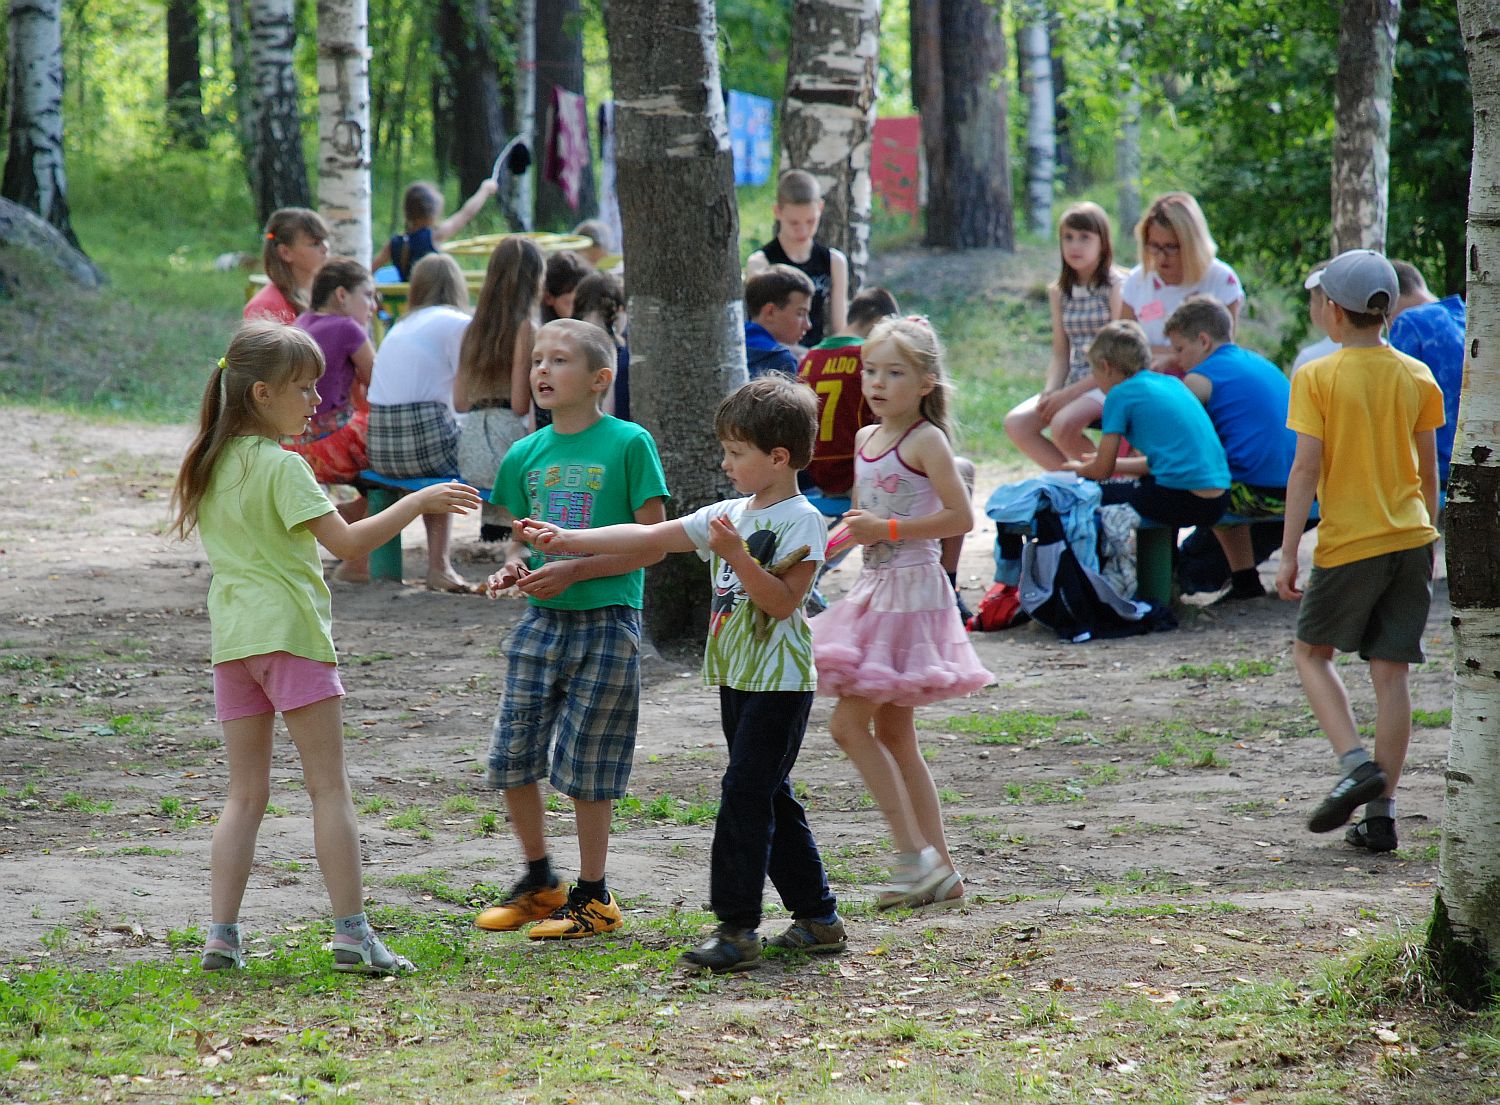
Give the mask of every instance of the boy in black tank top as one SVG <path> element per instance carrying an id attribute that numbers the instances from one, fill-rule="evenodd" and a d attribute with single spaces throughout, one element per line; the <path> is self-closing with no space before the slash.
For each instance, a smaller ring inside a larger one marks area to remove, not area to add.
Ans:
<path id="1" fill-rule="evenodd" d="M 778 223 L 777 236 L 749 257 L 746 266 L 747 275 L 754 276 L 777 264 L 785 264 L 800 270 L 813 282 L 815 292 L 810 311 L 811 328 L 802 340 L 809 348 L 819 343 L 825 335 L 845 330 L 848 294 L 848 261 L 843 253 L 817 241 L 816 233 L 824 206 L 816 184 L 810 173 L 795 170 L 783 174 L 779 181 L 773 213 Z"/>

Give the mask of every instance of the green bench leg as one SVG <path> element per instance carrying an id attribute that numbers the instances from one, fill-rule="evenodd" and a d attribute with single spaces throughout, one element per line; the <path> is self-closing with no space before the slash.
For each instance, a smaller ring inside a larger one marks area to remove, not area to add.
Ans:
<path id="1" fill-rule="evenodd" d="M 399 532 L 389 541 L 372 551 L 369 558 L 370 572 L 373 579 L 401 582 L 403 577 L 403 562 L 401 536 Z M 382 488 L 371 488 L 367 493 L 370 515 L 377 514 L 393 505 L 401 496 L 395 491 Z"/>
<path id="2" fill-rule="evenodd" d="M 1171 603 L 1173 587 L 1173 568 L 1177 531 L 1171 527 L 1140 528 L 1137 532 L 1137 598 L 1164 604 Z"/>

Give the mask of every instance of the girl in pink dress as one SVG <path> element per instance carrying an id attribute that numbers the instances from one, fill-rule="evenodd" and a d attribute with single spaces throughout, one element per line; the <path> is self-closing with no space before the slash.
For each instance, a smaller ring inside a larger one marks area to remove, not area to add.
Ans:
<path id="1" fill-rule="evenodd" d="M 948 854 L 937 791 L 916 741 L 914 706 L 977 691 L 995 678 L 979 662 L 956 611 L 952 588 L 940 562 L 940 540 L 972 529 L 972 509 L 948 439 L 941 344 L 925 320 L 890 319 L 877 324 L 863 345 L 862 391 L 879 422 L 859 430 L 856 441 L 854 508 L 844 517 L 853 541 L 865 546 L 862 573 L 846 597 L 811 622 L 819 693 L 839 698 L 830 723 L 833 738 L 854 763 L 884 814 L 899 854 L 896 887 L 878 900 L 880 909 L 959 904 L 965 885 Z"/>

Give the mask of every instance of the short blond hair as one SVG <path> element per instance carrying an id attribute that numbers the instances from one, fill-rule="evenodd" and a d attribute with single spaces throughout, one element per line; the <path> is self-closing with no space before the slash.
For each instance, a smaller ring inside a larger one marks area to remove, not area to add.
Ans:
<path id="1" fill-rule="evenodd" d="M 1102 327 L 1088 348 L 1087 355 L 1090 365 L 1097 368 L 1102 362 L 1128 376 L 1149 368 L 1151 361 L 1151 348 L 1145 332 L 1139 324 L 1132 320 L 1115 320 Z"/>
<path id="2" fill-rule="evenodd" d="M 1152 224 L 1171 230 L 1177 238 L 1183 269 L 1183 284 L 1197 284 L 1206 276 L 1217 254 L 1217 245 L 1210 233 L 1201 209 L 1194 197 L 1185 192 L 1169 192 L 1155 199 L 1136 225 L 1136 237 L 1141 267 L 1144 272 L 1156 272 L 1154 256 L 1147 246 L 1147 231 Z"/>
<path id="3" fill-rule="evenodd" d="M 538 330 L 538 334 L 547 333 L 566 335 L 582 353 L 589 372 L 596 372 L 604 368 L 616 369 L 619 350 L 613 339 L 604 329 L 592 323 L 573 318 L 559 318 L 546 323 Z"/>

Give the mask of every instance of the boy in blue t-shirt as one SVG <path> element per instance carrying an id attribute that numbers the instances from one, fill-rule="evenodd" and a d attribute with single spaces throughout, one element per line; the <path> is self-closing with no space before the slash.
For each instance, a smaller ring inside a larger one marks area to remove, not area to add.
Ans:
<path id="1" fill-rule="evenodd" d="M 1179 379 L 1150 370 L 1151 349 L 1143 329 L 1133 320 L 1116 320 L 1102 328 L 1087 351 L 1096 382 L 1106 394 L 1101 423 L 1103 433 L 1094 456 L 1070 461 L 1065 466 L 1084 478 L 1102 481 L 1118 473 L 1137 478 L 1104 483 L 1101 504 L 1127 503 L 1144 519 L 1169 526 L 1214 525 L 1228 509 L 1230 480 L 1225 451 L 1203 406 Z M 1122 439 L 1127 439 L 1140 455 L 1118 460 Z"/>
<path id="2" fill-rule="evenodd" d="M 486 582 L 491 598 L 514 586 L 527 595 L 528 608 L 506 643 L 506 689 L 492 732 L 488 782 L 503 791 L 510 821 L 522 848 L 527 870 L 505 901 L 478 914 L 476 926 L 491 931 L 512 931 L 532 922 L 531 939 L 585 938 L 621 927 L 621 913 L 606 885 L 605 871 L 614 799 L 624 797 L 632 764 L 638 716 L 640 619 L 645 566 L 661 558 L 651 553 L 575 558 L 529 552 L 519 540 L 511 540 L 503 567 Z M 664 520 L 667 486 L 653 440 L 641 426 L 601 414 L 598 404 L 613 380 L 615 343 L 602 328 L 577 320 L 559 318 L 537 331 L 529 380 L 538 406 L 553 413 L 553 424 L 511 446 L 500 466 L 490 498 L 513 517 L 541 518 L 567 530 L 627 522 L 654 523 Z M 580 854 L 578 883 L 565 895 L 551 864 L 544 833 L 544 803 L 538 780 L 549 773 L 553 786 L 573 800 Z"/>
<path id="3" fill-rule="evenodd" d="M 1185 301 L 1167 321 L 1164 328 L 1178 364 L 1186 371 L 1182 382 L 1203 404 L 1225 449 L 1231 479 L 1230 500 L 1232 512 L 1244 517 L 1280 518 L 1284 512 L 1287 479 L 1296 450 L 1296 434 L 1284 425 L 1290 397 L 1290 384 L 1285 375 L 1267 359 L 1233 343 L 1233 318 L 1225 307 L 1212 297 L 1194 296 Z M 1250 526 L 1220 526 L 1214 530 L 1231 572 L 1231 587 L 1223 598 L 1232 601 L 1260 598 L 1266 594 L 1257 571 Z"/>
<path id="4" fill-rule="evenodd" d="M 711 854 L 710 903 L 720 922 L 711 938 L 682 955 L 685 965 L 718 973 L 752 968 L 759 963 L 763 888 L 768 874 L 794 919 L 769 945 L 806 952 L 836 952 L 845 948 L 846 934 L 815 841 L 788 777 L 801 747 L 817 681 L 810 629 L 801 605 L 824 555 L 826 532 L 822 516 L 797 489 L 797 472 L 810 461 L 819 424 L 814 392 L 791 378 L 775 373 L 744 385 L 719 406 L 714 429 L 724 449 L 723 469 L 742 497 L 705 506 L 693 514 L 659 525 L 624 525 L 578 532 L 524 520 L 517 525 L 537 547 L 579 554 L 696 552 L 711 563 L 713 592 L 704 662 L 704 682 L 719 687 L 721 721 L 729 752 Z"/>
<path id="5" fill-rule="evenodd" d="M 797 357 L 790 348 L 799 344 L 808 329 L 808 312 L 814 287 L 803 273 L 789 266 L 777 265 L 748 279 L 745 285 L 746 322 L 744 328 L 748 375 L 752 380 L 774 370 L 794 377 L 797 372 Z"/>

